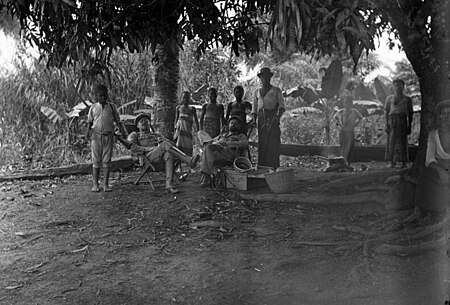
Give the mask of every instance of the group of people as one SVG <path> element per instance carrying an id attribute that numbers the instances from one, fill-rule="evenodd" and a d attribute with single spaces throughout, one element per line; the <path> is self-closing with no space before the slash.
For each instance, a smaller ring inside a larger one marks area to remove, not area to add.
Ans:
<path id="1" fill-rule="evenodd" d="M 410 222 L 419 220 L 428 215 L 435 213 L 445 213 L 450 202 L 450 100 L 445 100 L 438 103 L 435 108 L 435 126 L 429 131 L 424 170 L 418 175 L 414 198 L 414 212 L 403 221 Z M 406 168 L 408 159 L 407 139 L 411 132 L 413 117 L 413 108 L 411 98 L 404 94 L 405 82 L 400 79 L 393 80 L 394 93 L 386 98 L 385 108 L 387 140 L 386 149 L 386 159 L 391 167 L 395 167 L 397 162 L 401 162 L 401 167 Z M 341 148 L 341 153 L 348 165 L 351 163 L 354 144 L 354 128 L 361 121 L 362 116 L 356 109 L 352 108 L 352 97 L 348 92 L 343 95 L 345 107 L 336 113 L 335 117 L 341 127 L 339 136 Z"/>
<path id="2" fill-rule="evenodd" d="M 255 91 L 253 103 L 243 101 L 244 89 L 241 85 L 234 88 L 235 101 L 228 104 L 226 114 L 222 105 L 217 103 L 217 90 L 211 87 L 208 92 L 209 102 L 203 105 L 199 123 L 195 108 L 190 105 L 191 95 L 186 90 L 182 95 L 182 104 L 177 108 L 174 143 L 153 130 L 150 115 L 145 113 L 137 116 L 135 121 L 138 131 L 130 134 L 128 138 L 131 153 L 144 155 L 152 162 L 164 162 L 166 174 L 166 190 L 171 193 L 179 192 L 173 185 L 174 159 L 179 160 L 194 169 L 200 156 L 193 156 L 193 124 L 198 129 L 198 140 L 203 146 L 200 170 L 202 175 L 200 185 L 209 185 L 211 174 L 217 161 L 231 161 L 240 156 L 248 156 L 248 128 L 256 123 L 258 131 L 258 165 L 277 169 L 280 165 L 280 119 L 285 110 L 283 95 L 279 88 L 271 84 L 273 73 L 269 68 L 263 68 L 257 73 L 262 86 Z M 437 104 L 435 111 L 437 119 L 437 127 L 429 132 L 425 169 L 419 178 L 416 193 L 416 209 L 413 218 L 428 210 L 437 211 L 444 209 L 450 195 L 450 99 Z M 91 140 L 93 167 L 93 192 L 100 192 L 99 182 L 100 170 L 103 169 L 103 188 L 105 192 L 111 191 L 108 181 L 112 154 L 114 125 L 118 127 L 121 134 L 125 135 L 126 131 L 121 121 L 116 106 L 108 101 L 108 91 L 104 85 L 98 85 L 94 91 L 95 102 L 89 110 L 87 135 Z M 399 161 L 404 168 L 408 159 L 407 148 L 407 137 L 411 132 L 413 113 L 411 98 L 404 94 L 404 80 L 394 80 L 394 94 L 388 97 L 385 104 L 387 141 L 386 156 L 393 168 Z M 359 111 L 353 108 L 353 100 L 351 92 L 345 91 L 342 97 L 345 106 L 333 116 L 341 127 L 339 135 L 341 153 L 347 165 L 351 164 L 355 141 L 354 130 L 363 117 Z M 251 121 L 247 121 L 247 114 L 251 114 Z"/>
<path id="3" fill-rule="evenodd" d="M 203 104 L 200 119 L 197 118 L 196 109 L 190 105 L 191 96 L 188 91 L 183 92 L 181 98 L 181 104 L 176 110 L 174 141 L 167 139 L 153 129 L 150 114 L 144 113 L 137 116 L 134 123 L 139 130 L 131 133 L 127 138 L 132 154 L 144 156 L 152 162 L 164 162 L 166 175 L 166 190 L 171 193 L 179 192 L 173 185 L 174 159 L 180 160 L 191 168 L 195 168 L 200 156 L 193 156 L 193 147 L 195 142 L 193 130 L 194 125 L 198 131 L 198 140 L 203 146 L 200 166 L 201 178 L 200 185 L 205 186 L 210 185 L 210 179 L 216 163 L 223 161 L 231 162 L 239 156 L 248 157 L 248 133 L 257 121 L 258 135 L 258 165 L 277 169 L 280 165 L 279 159 L 281 150 L 280 127 L 280 119 L 285 110 L 283 97 L 281 89 L 270 83 L 273 73 L 269 68 L 262 68 L 258 74 L 262 86 L 256 91 L 253 103 L 243 100 L 244 94 L 244 89 L 241 85 L 234 88 L 234 94 L 235 100 L 227 105 L 226 113 L 222 104 L 217 103 L 217 89 L 212 87 L 208 91 L 209 102 Z M 93 164 L 93 181 L 92 192 L 100 192 L 99 181 L 100 169 L 103 168 L 103 191 L 108 192 L 112 190 L 109 184 L 109 175 L 113 144 L 114 129 L 116 125 L 123 136 L 127 134 L 114 103 L 108 102 L 108 92 L 106 86 L 100 84 L 94 88 L 94 96 L 95 102 L 89 111 L 87 137 L 91 139 L 91 145 Z M 248 114 L 252 115 L 251 120 L 247 121 Z"/>
<path id="4" fill-rule="evenodd" d="M 394 93 L 387 97 L 384 108 L 385 112 L 387 138 L 385 159 L 389 162 L 389 166 L 393 168 L 399 161 L 404 169 L 407 165 L 408 157 L 408 136 L 411 132 L 413 117 L 413 108 L 411 98 L 404 94 L 405 82 L 400 79 L 395 79 L 393 82 Z M 353 96 L 349 90 L 344 90 L 342 97 L 344 108 L 337 111 L 333 117 L 339 127 L 340 125 L 339 139 L 341 154 L 347 166 L 350 166 L 353 159 L 353 155 L 355 144 L 355 127 L 362 121 L 363 117 L 361 113 L 353 107 Z"/>

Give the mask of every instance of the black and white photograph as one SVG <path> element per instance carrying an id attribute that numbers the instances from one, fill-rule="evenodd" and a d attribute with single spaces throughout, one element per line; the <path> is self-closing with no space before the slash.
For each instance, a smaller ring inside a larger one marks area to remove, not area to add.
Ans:
<path id="1" fill-rule="evenodd" d="M 0 0 L 0 305 L 450 305 L 450 226 L 447 211 L 450 205 L 450 0 Z"/>

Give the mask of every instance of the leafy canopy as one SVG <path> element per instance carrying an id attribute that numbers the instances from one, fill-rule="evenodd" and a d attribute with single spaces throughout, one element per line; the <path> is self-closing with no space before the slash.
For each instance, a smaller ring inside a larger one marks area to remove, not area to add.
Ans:
<path id="1" fill-rule="evenodd" d="M 260 51 L 259 39 L 267 26 L 269 42 L 277 45 L 320 55 L 325 53 L 330 54 L 336 50 L 350 51 L 356 64 L 364 49 L 369 50 L 374 48 L 373 38 L 379 28 L 384 26 L 377 11 L 368 5 L 362 6 L 363 1 L 353 0 L 227 0 L 102 0 L 98 1 L 76 0 L 0 0 L 0 9 L 6 9 L 11 15 L 19 20 L 23 37 L 31 43 L 36 45 L 47 57 L 48 65 L 57 67 L 79 63 L 92 67 L 97 63 L 104 64 L 108 62 L 111 54 L 115 49 L 125 49 L 131 52 L 141 52 L 148 47 L 154 51 L 157 44 L 164 44 L 172 48 L 182 47 L 183 41 L 195 39 L 199 40 L 197 55 L 203 54 L 206 49 L 219 45 L 231 45 L 236 56 L 244 52 L 248 57 Z"/>

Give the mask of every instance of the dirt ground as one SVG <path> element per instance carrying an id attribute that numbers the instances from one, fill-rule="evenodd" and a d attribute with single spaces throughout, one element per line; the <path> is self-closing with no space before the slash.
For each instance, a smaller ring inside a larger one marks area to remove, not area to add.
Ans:
<path id="1" fill-rule="evenodd" d="M 238 190 L 216 191 L 198 186 L 198 174 L 190 174 L 187 180 L 179 182 L 180 194 L 174 195 L 165 194 L 161 185 L 153 192 L 147 184 L 133 185 L 137 172 L 113 173 L 113 193 L 90 193 L 90 176 L 73 176 L 61 179 L 6 182 L 0 184 L 0 304 L 241 304 L 409 304 L 444 304 L 448 298 L 448 258 L 444 248 L 408 255 L 390 255 L 375 253 L 365 240 L 388 233 L 408 211 L 388 211 L 381 203 L 369 202 L 351 204 L 333 204 L 333 198 L 349 190 L 340 190 L 328 194 L 329 200 L 321 204 L 260 201 L 240 199 Z M 312 168 L 296 168 L 296 193 L 313 192 L 337 175 Z M 267 187 L 258 187 L 248 193 L 271 193 Z M 371 163 L 368 170 L 380 170 Z"/>

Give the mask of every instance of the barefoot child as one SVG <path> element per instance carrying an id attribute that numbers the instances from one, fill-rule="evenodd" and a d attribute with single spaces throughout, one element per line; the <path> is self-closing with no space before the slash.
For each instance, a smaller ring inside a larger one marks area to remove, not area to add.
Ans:
<path id="1" fill-rule="evenodd" d="M 334 117 L 341 129 L 339 133 L 339 139 L 341 154 L 347 166 L 351 167 L 350 166 L 353 160 L 353 153 L 355 145 L 355 127 L 360 123 L 363 118 L 361 114 L 357 109 L 353 108 L 353 98 L 351 94 L 348 90 L 345 90 L 343 97 L 345 107 L 337 112 Z"/>
<path id="2" fill-rule="evenodd" d="M 87 137 L 91 139 L 91 147 L 93 163 L 93 183 L 92 192 L 99 192 L 99 182 L 100 168 L 103 167 L 103 188 L 106 193 L 112 190 L 109 184 L 110 163 L 112 157 L 114 124 L 116 124 L 123 135 L 127 134 L 123 124 L 121 123 L 119 114 L 116 107 L 113 103 L 108 102 L 108 91 L 105 85 L 97 85 L 94 89 L 94 97 L 95 103 L 90 107 L 88 115 L 88 128 L 86 133 Z"/>

